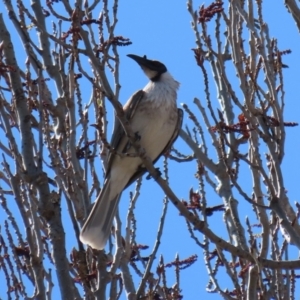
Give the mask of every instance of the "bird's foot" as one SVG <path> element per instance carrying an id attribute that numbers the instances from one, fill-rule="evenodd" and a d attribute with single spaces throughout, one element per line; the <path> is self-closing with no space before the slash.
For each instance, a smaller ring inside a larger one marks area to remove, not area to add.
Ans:
<path id="1" fill-rule="evenodd" d="M 161 176 L 162 174 L 160 170 L 158 169 L 160 168 L 155 168 L 157 173 L 157 176 Z M 149 173 L 146 177 L 146 180 L 149 180 L 154 177 Z"/>
<path id="2" fill-rule="evenodd" d="M 139 132 L 136 132 L 134 133 L 135 137 L 135 141 L 140 141 L 141 139 L 141 135 L 140 137 Z"/>

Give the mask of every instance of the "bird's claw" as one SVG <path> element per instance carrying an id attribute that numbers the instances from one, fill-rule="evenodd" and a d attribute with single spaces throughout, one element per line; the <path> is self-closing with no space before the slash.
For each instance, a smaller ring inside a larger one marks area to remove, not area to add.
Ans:
<path id="1" fill-rule="evenodd" d="M 135 132 L 134 135 L 135 133 L 135 141 L 140 141 L 141 139 L 141 135 L 140 137 L 139 132 Z"/>
<path id="2" fill-rule="evenodd" d="M 160 168 L 155 168 L 156 172 L 157 172 L 157 176 L 161 176 L 162 174 L 160 170 L 158 169 Z M 154 177 L 149 173 L 146 177 L 146 180 L 149 180 Z"/>

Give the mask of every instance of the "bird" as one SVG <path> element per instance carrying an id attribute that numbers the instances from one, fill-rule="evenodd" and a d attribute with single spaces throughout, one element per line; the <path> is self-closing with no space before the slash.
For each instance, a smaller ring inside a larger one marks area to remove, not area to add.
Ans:
<path id="1" fill-rule="evenodd" d="M 182 125 L 183 111 L 177 107 L 177 91 L 180 85 L 167 70 L 166 66 L 162 63 L 158 61 L 149 59 L 145 56 L 140 56 L 132 54 L 126 55 L 135 61 L 142 69 L 149 79 L 149 83 L 142 89 L 133 94 L 123 107 L 124 112 L 133 132 L 138 136 L 138 140 L 141 146 L 145 151 L 147 156 L 155 163 L 161 156 L 169 150 L 174 142 L 177 138 Z M 137 155 L 126 134 L 119 119 L 115 116 L 114 128 L 110 144 L 114 151 L 110 151 L 107 162 L 107 167 L 103 186 L 95 202 L 89 215 L 84 224 L 80 233 L 80 241 L 96 249 L 101 250 L 105 248 L 106 243 L 110 235 L 113 222 L 121 196 L 122 191 L 130 185 L 147 171 L 142 162 L 141 158 Z"/>

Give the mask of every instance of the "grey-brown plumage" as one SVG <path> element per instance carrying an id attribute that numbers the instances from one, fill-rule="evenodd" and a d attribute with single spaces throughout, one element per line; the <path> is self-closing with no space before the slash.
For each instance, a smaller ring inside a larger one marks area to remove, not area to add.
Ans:
<path id="1" fill-rule="evenodd" d="M 182 110 L 177 108 L 176 102 L 179 83 L 168 73 L 166 68 L 162 63 L 134 55 L 127 55 L 138 63 L 150 80 L 144 89 L 137 92 L 130 98 L 123 108 L 133 131 L 137 133 L 140 138 L 140 144 L 146 151 L 147 156 L 151 158 L 154 164 L 160 156 L 168 150 L 176 139 L 181 127 L 183 114 Z M 81 231 L 80 238 L 82 242 L 88 244 L 92 247 L 98 249 L 103 249 L 110 234 L 113 221 L 122 191 L 129 185 L 146 172 L 139 157 L 122 157 L 118 154 L 112 153 L 109 157 L 106 178 L 102 189 Z M 116 118 L 111 142 L 111 146 L 115 149 L 117 153 L 135 153 L 134 148 L 130 144 L 118 119 Z"/>

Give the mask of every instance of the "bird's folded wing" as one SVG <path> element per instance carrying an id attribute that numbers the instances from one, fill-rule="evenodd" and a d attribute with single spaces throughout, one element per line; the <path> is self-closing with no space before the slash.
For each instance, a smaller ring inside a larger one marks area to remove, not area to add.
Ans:
<path id="1" fill-rule="evenodd" d="M 127 149 L 126 144 L 128 143 L 128 139 L 125 133 L 122 125 L 117 116 L 115 116 L 115 119 L 114 128 L 111 140 L 111 147 L 118 153 L 124 153 L 124 149 Z M 131 96 L 131 97 L 124 106 L 124 111 L 126 119 L 130 122 L 135 112 L 137 107 L 141 101 L 144 95 L 144 91 L 143 90 L 139 90 Z M 107 173 L 108 174 L 109 173 L 112 162 L 116 154 L 111 152 L 108 158 Z"/>

